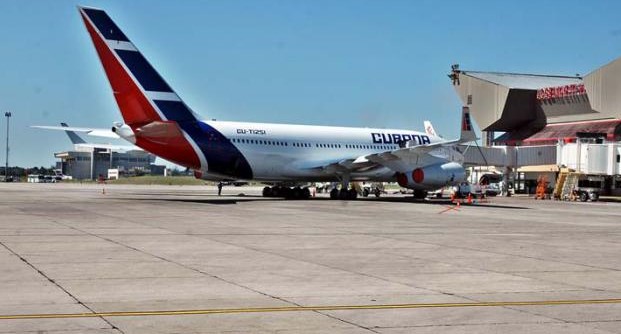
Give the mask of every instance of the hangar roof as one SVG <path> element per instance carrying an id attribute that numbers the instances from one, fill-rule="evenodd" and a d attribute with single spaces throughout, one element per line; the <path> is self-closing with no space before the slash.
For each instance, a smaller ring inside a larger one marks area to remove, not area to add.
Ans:
<path id="1" fill-rule="evenodd" d="M 521 89 L 535 90 L 548 87 L 555 87 L 573 84 L 579 84 L 583 82 L 582 77 L 560 76 L 545 75 L 523 74 L 511 73 L 489 72 L 467 71 L 462 71 L 459 73 L 510 88 Z"/>

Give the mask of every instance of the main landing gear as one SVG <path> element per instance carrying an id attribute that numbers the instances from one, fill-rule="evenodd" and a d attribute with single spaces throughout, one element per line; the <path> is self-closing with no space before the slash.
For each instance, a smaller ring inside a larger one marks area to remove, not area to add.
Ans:
<path id="1" fill-rule="evenodd" d="M 340 189 L 333 188 L 330 192 L 330 198 L 334 200 L 334 199 L 349 200 L 354 200 L 358 197 L 358 192 L 354 189 L 353 188 L 349 189 L 344 188 L 339 190 Z"/>
<path id="2" fill-rule="evenodd" d="M 334 188 L 330 191 L 330 199 L 337 200 L 335 199 L 344 200 L 353 200 L 357 199 L 358 195 L 358 191 L 353 187 L 349 188 L 350 178 L 350 174 L 343 174 L 339 176 L 341 185 L 340 189 Z"/>
<path id="3" fill-rule="evenodd" d="M 303 188 L 299 187 L 292 187 L 275 186 L 273 187 L 264 187 L 262 193 L 264 197 L 283 197 L 287 199 L 309 199 L 311 195 L 310 191 L 307 186 Z"/>

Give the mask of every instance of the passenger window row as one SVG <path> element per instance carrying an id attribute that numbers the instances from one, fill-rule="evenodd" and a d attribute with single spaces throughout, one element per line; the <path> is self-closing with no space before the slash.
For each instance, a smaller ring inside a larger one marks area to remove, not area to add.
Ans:
<path id="1" fill-rule="evenodd" d="M 345 146 L 346 148 L 361 149 L 378 149 L 387 150 L 396 149 L 397 147 L 398 146 L 388 145 L 377 145 L 357 144 L 346 144 Z"/>
<path id="2" fill-rule="evenodd" d="M 350 149 L 367 149 L 386 150 L 390 150 L 398 148 L 398 146 L 390 145 L 379 145 L 357 144 L 336 144 L 316 143 L 314 147 L 321 148 L 340 148 L 344 147 Z M 289 146 L 288 142 L 275 141 L 271 140 L 247 139 L 235 138 L 230 139 L 233 143 L 250 144 L 264 145 L 283 146 Z M 311 143 L 305 143 L 293 142 L 290 146 L 297 147 L 312 147 Z"/>
<path id="3" fill-rule="evenodd" d="M 288 143 L 286 142 L 275 141 L 269 140 L 246 139 L 242 139 L 234 138 L 230 140 L 235 143 L 250 144 L 266 145 L 281 146 L 288 146 Z"/>

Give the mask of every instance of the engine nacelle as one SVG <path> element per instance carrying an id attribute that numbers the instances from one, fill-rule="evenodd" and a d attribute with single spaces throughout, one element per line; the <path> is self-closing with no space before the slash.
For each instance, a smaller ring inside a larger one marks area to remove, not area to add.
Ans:
<path id="1" fill-rule="evenodd" d="M 115 123 L 112 128 L 112 131 L 118 135 L 122 138 L 134 144 L 136 143 L 136 140 L 135 135 L 132 129 L 128 125 L 120 123 Z"/>
<path id="2" fill-rule="evenodd" d="M 433 190 L 448 185 L 458 184 L 459 183 L 465 181 L 466 177 L 465 169 L 459 163 L 453 162 L 446 163 L 431 165 L 415 169 L 408 173 L 399 173 L 396 175 L 398 184 L 402 187 L 414 189 Z"/>

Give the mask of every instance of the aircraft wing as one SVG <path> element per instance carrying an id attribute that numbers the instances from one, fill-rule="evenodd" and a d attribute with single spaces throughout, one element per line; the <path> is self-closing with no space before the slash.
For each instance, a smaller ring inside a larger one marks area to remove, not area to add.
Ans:
<path id="1" fill-rule="evenodd" d="M 367 170 L 377 166 L 377 164 L 369 161 L 358 161 L 358 159 L 332 159 L 334 160 L 314 161 L 309 161 L 301 163 L 296 165 L 296 168 L 315 170 L 320 170 L 328 172 L 349 172 Z"/>
<path id="2" fill-rule="evenodd" d="M 35 128 L 64 131 L 68 133 L 75 147 L 105 149 L 117 152 L 125 152 L 135 150 L 142 150 L 141 148 L 131 145 L 122 145 L 98 143 L 87 142 L 78 136 L 75 132 L 85 133 L 89 135 L 94 136 L 118 139 L 120 137 L 115 133 L 108 129 L 85 128 L 79 127 L 70 127 L 61 122 L 62 126 L 32 126 L 30 127 Z"/>
<path id="3" fill-rule="evenodd" d="M 375 168 L 386 167 L 393 169 L 397 172 L 399 163 L 403 158 L 395 153 L 402 150 L 397 150 L 395 151 L 388 151 L 380 153 L 376 153 L 368 155 L 360 156 L 354 159 L 344 159 L 320 161 L 310 161 L 299 164 L 296 167 L 303 169 L 310 169 L 324 171 L 327 173 L 347 173 L 368 171 Z"/>
<path id="4" fill-rule="evenodd" d="M 346 173 L 366 171 L 375 168 L 386 167 L 395 171 L 403 171 L 418 165 L 424 164 L 439 159 L 454 159 L 452 149 L 455 144 L 460 142 L 460 140 L 452 140 L 429 144 L 401 148 L 394 150 L 370 154 L 358 157 L 354 159 L 317 161 L 305 162 L 297 167 L 304 169 L 309 169 L 322 170 L 328 172 L 339 172 Z"/>
<path id="5" fill-rule="evenodd" d="M 37 125 L 29 127 L 36 128 L 52 130 L 80 132 L 92 136 L 111 138 L 115 138 L 116 139 L 121 138 L 110 129 L 85 128 L 81 127 L 74 127 L 52 126 L 42 126 Z"/>
<path id="6" fill-rule="evenodd" d="M 415 166 L 420 166 L 440 158 L 446 158 L 449 150 L 444 149 L 443 145 L 435 144 L 429 145 L 421 145 L 413 147 L 408 147 L 386 152 L 372 154 L 356 159 L 361 162 L 366 160 L 391 169 L 395 171 L 406 171 Z"/>

